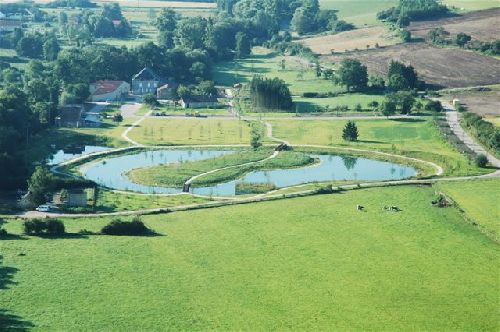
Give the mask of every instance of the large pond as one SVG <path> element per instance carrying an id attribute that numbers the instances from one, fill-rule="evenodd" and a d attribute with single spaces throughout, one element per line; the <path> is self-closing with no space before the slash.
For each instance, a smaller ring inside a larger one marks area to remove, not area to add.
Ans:
<path id="1" fill-rule="evenodd" d="M 319 155 L 311 154 L 312 158 L 317 158 L 320 162 L 314 165 L 293 169 L 280 169 L 269 171 L 255 171 L 247 174 L 240 179 L 207 187 L 197 187 L 191 188 L 191 193 L 210 196 L 236 196 L 236 185 L 241 182 L 252 183 L 270 183 L 280 188 L 315 182 L 320 182 L 338 180 L 396 180 L 414 176 L 418 173 L 414 168 L 387 162 L 369 159 L 331 155 Z M 108 188 L 145 193 L 180 193 L 182 188 L 172 188 L 140 184 L 132 182 L 125 174 L 133 169 L 185 161 L 192 161 L 206 159 L 233 153 L 235 151 L 199 150 L 174 150 L 162 150 L 148 151 L 111 158 L 106 160 L 84 165 L 80 170 L 84 177 Z"/>
<path id="2" fill-rule="evenodd" d="M 47 161 L 48 165 L 56 165 L 61 163 L 81 156 L 103 151 L 111 149 L 107 147 L 86 145 L 84 146 L 72 147 L 68 147 L 64 149 L 57 150 Z"/>

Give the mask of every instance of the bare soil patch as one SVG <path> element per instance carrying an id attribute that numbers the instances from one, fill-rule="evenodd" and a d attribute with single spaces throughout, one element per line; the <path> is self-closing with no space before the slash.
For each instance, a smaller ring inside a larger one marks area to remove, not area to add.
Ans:
<path id="1" fill-rule="evenodd" d="M 332 51 L 337 52 L 343 52 L 358 49 L 364 50 L 365 49 L 375 48 L 376 45 L 383 46 L 393 45 L 399 42 L 399 38 L 392 33 L 387 31 L 384 27 L 379 26 L 375 27 L 364 28 L 338 33 L 338 34 L 306 38 L 299 42 L 310 48 L 315 54 L 326 55 L 332 54 Z"/>
<path id="2" fill-rule="evenodd" d="M 491 41 L 498 39 L 500 35 L 500 8 L 495 8 L 491 9 L 472 12 L 461 16 L 446 18 L 438 20 L 414 22 L 410 25 L 409 29 L 414 37 L 426 38 L 429 31 L 434 28 L 442 27 L 450 33 L 452 37 L 456 36 L 458 33 L 463 32 L 472 36 L 474 40 L 486 41 L 484 42 Z"/>
<path id="3" fill-rule="evenodd" d="M 395 60 L 414 66 L 420 77 L 428 83 L 439 87 L 458 88 L 487 85 L 491 85 L 500 83 L 500 60 L 493 57 L 486 56 L 461 49 L 441 48 L 434 47 L 425 43 L 417 43 L 413 44 L 399 45 L 378 49 L 361 52 L 357 52 L 321 57 L 325 61 L 331 61 L 338 63 L 345 58 L 355 58 L 366 64 L 370 73 L 385 76 L 387 72 L 390 61 Z"/>
<path id="4" fill-rule="evenodd" d="M 484 117 L 500 117 L 500 86 L 492 88 L 478 89 L 462 91 L 450 91 L 445 95 L 451 100 L 456 99 L 460 100 L 461 104 L 467 107 L 468 111 L 473 112 Z"/>

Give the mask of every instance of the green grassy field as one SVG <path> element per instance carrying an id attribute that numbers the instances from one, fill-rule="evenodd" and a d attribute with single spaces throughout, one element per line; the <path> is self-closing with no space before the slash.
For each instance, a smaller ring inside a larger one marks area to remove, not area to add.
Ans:
<path id="1" fill-rule="evenodd" d="M 480 10 L 485 9 L 491 8 L 498 7 L 500 6 L 500 3 L 496 0 L 444 0 L 443 3 L 448 4 L 446 5 L 457 7 L 458 9 L 462 9 L 466 11 Z"/>
<path id="2" fill-rule="evenodd" d="M 332 81 L 317 78 L 315 71 L 307 67 L 307 65 L 300 63 L 298 57 L 286 57 L 280 56 L 265 48 L 257 47 L 253 49 L 253 55 L 245 59 L 223 62 L 216 64 L 213 73 L 215 83 L 230 86 L 236 83 L 246 83 L 250 82 L 253 76 L 257 74 L 272 78 L 277 77 L 285 81 L 289 86 L 291 92 L 295 95 L 300 95 L 305 92 L 315 92 L 324 93 L 336 91 L 345 91 L 342 87 L 334 85 Z M 285 70 L 281 69 L 281 59 L 285 59 Z"/>
<path id="3" fill-rule="evenodd" d="M 354 24 L 358 27 L 374 25 L 381 25 L 382 23 L 377 20 L 376 15 L 379 11 L 395 6 L 399 2 L 396 0 L 320 0 L 320 5 L 321 9 L 334 9 L 339 11 L 338 14 L 339 18 L 346 21 Z"/>
<path id="4" fill-rule="evenodd" d="M 336 97 L 322 98 L 305 98 L 301 97 L 293 99 L 296 104 L 297 110 L 306 112 L 311 111 L 311 109 L 315 107 L 321 109 L 328 107 L 331 111 L 335 106 L 344 106 L 344 105 L 349 107 L 349 112 L 353 111 L 357 104 L 361 105 L 364 111 L 370 112 L 370 108 L 368 104 L 373 101 L 377 101 L 380 105 L 384 99 L 384 95 L 371 95 L 358 93 L 349 94 L 341 95 Z"/>
<path id="5" fill-rule="evenodd" d="M 500 208 L 498 203 L 500 183 L 500 179 L 494 177 L 493 179 L 469 181 L 451 182 L 442 182 L 436 187 L 451 197 L 467 215 L 470 218 L 483 227 L 497 239 L 500 234 Z"/>
<path id="6" fill-rule="evenodd" d="M 209 200 L 208 198 L 194 197 L 190 195 L 171 195 L 167 196 L 153 195 L 143 195 L 131 193 L 117 193 L 107 190 L 100 190 L 96 212 L 107 212 L 128 211 L 144 209 L 161 208 L 183 205 L 187 205 L 206 202 Z"/>
<path id="7" fill-rule="evenodd" d="M 138 142 L 143 144 L 154 145 L 177 145 L 198 144 L 202 145 L 221 144 L 250 144 L 250 129 L 249 122 L 236 120 L 220 119 L 199 119 L 195 118 L 177 119 L 168 119 L 148 118 L 140 124 L 140 126 L 130 131 L 129 137 Z"/>
<path id="8" fill-rule="evenodd" d="M 293 144 L 333 145 L 374 150 L 393 152 L 436 162 L 444 168 L 447 175 L 459 175 L 480 174 L 486 171 L 479 169 L 443 140 L 431 120 L 399 119 L 401 120 L 355 120 L 359 133 L 358 142 L 347 142 L 342 140 L 342 130 L 347 120 L 337 120 L 333 121 L 323 120 L 294 121 L 276 120 L 269 121 L 273 126 L 273 136 L 286 140 Z"/>
<path id="9" fill-rule="evenodd" d="M 32 326 L 42 330 L 284 330 L 329 330 L 333 328 L 345 330 L 495 330 L 498 326 L 498 245 L 463 220 L 454 208 L 439 209 L 430 206 L 435 190 L 422 186 L 350 191 L 346 193 L 198 211 L 143 217 L 145 223 L 162 235 L 153 237 L 88 236 L 53 239 L 30 237 L 25 240 L 0 240 L 1 264 L 0 321 L 10 320 L 13 326 Z M 82 219 L 64 221 L 69 232 L 76 232 L 83 228 L 97 232 L 109 219 Z M 4 226 L 11 232 L 20 233 L 20 221 L 13 221 Z M 398 205 L 403 211 L 398 213 L 383 211 L 383 205 Z M 366 212 L 356 212 L 356 204 L 366 205 Z"/>

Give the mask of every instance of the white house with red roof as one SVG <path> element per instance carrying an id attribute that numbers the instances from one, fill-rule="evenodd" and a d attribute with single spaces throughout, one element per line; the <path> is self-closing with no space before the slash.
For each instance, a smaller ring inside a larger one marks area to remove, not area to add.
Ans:
<path id="1" fill-rule="evenodd" d="M 121 101 L 129 94 L 130 90 L 130 84 L 124 81 L 103 80 L 90 84 L 89 88 L 90 92 L 90 101 L 95 102 L 104 102 Z"/>

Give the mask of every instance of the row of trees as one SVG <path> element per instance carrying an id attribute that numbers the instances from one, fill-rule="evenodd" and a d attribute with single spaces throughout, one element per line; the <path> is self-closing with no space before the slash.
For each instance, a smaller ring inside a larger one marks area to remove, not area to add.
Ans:
<path id="1" fill-rule="evenodd" d="M 362 91 L 370 88 L 376 90 L 382 90 L 386 87 L 393 91 L 412 90 L 422 87 L 423 83 L 419 81 L 418 76 L 414 68 L 410 65 L 405 65 L 397 61 L 392 60 L 388 68 L 387 81 L 387 85 L 382 77 L 376 76 L 369 77 L 368 74 L 367 67 L 360 62 L 359 60 L 346 58 L 342 61 L 338 70 L 333 77 L 334 82 L 338 84 L 345 85 L 348 91 Z"/>
<path id="2" fill-rule="evenodd" d="M 484 53 L 490 55 L 500 55 L 500 40 L 489 42 L 483 42 L 472 39 L 472 36 L 462 32 L 459 33 L 453 38 L 450 37 L 451 34 L 442 27 L 432 28 L 428 33 L 428 38 L 433 44 L 438 45 L 449 45 L 454 44 L 462 48 L 466 48 Z"/>
<path id="3" fill-rule="evenodd" d="M 411 21 L 435 18 L 448 14 L 449 10 L 446 6 L 441 4 L 440 0 L 399 0 L 398 6 L 382 11 L 377 14 L 377 19 L 391 22 L 401 27 L 404 27 L 409 25 Z"/>
<path id="4" fill-rule="evenodd" d="M 250 84 L 250 95 L 251 103 L 254 108 L 261 109 L 288 110 L 292 108 L 292 99 L 290 91 L 288 87 L 284 81 L 277 78 L 270 79 L 257 75 L 253 77 L 253 78 Z"/>

